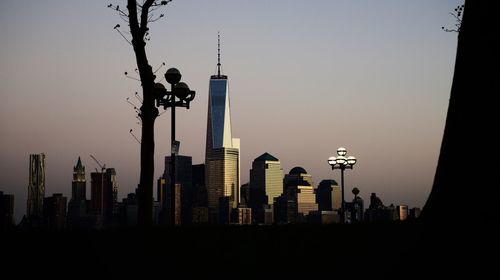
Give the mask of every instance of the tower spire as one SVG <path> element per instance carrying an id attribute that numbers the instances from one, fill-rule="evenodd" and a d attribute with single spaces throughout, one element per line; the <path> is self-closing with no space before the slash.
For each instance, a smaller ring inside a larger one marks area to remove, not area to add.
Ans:
<path id="1" fill-rule="evenodd" d="M 217 65 L 218 69 L 217 76 L 220 77 L 220 65 L 221 67 L 220 58 L 220 31 L 218 31 L 218 63 Z"/>

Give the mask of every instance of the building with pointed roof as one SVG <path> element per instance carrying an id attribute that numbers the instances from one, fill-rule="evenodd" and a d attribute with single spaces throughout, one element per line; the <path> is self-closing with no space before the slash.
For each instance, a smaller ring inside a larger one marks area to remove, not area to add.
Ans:
<path id="1" fill-rule="evenodd" d="M 226 75 L 221 75 L 220 50 L 220 34 L 218 37 L 218 53 L 217 74 L 211 76 L 209 84 L 208 112 L 205 162 L 206 166 L 206 184 L 208 195 L 208 205 L 212 222 L 217 222 L 219 220 L 220 201 L 228 201 L 230 208 L 236 208 L 239 202 L 240 174 L 240 139 L 232 137 L 231 126 L 230 103 L 228 83 L 228 79 Z"/>

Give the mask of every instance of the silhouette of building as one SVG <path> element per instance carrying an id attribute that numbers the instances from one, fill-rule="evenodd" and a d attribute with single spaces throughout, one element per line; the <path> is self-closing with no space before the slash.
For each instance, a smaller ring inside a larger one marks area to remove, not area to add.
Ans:
<path id="1" fill-rule="evenodd" d="M 98 226 L 108 226 L 112 221 L 113 217 L 118 214 L 118 204 L 117 200 L 118 192 L 116 172 L 114 168 L 107 168 L 105 173 L 99 172 L 91 172 L 91 213 L 97 217 Z"/>
<path id="2" fill-rule="evenodd" d="M 307 220 L 306 216 L 311 212 L 318 211 L 318 205 L 316 202 L 316 196 L 312 184 L 313 180 L 311 175 L 307 174 L 306 170 L 301 167 L 296 167 L 290 170 L 289 174 L 285 175 L 284 182 L 284 194 L 290 202 L 291 200 L 293 209 L 290 211 L 295 213 L 295 222 L 302 223 L 306 222 Z"/>
<path id="3" fill-rule="evenodd" d="M 191 208 L 192 224 L 207 224 L 209 219 L 208 208 L 208 198 L 207 189 L 205 185 L 205 164 L 199 164 L 195 165 L 192 165 L 193 187 L 193 207 Z"/>
<path id="4" fill-rule="evenodd" d="M 242 204 L 249 205 L 250 201 L 250 184 L 249 182 L 242 185 L 241 184 L 240 191 L 240 203 Z"/>
<path id="5" fill-rule="evenodd" d="M 168 187 L 165 188 L 166 199 L 164 203 L 165 203 L 163 210 L 166 215 L 162 215 L 162 219 L 164 219 L 159 223 L 163 224 L 166 224 L 171 225 L 171 219 L 168 217 L 171 217 L 172 205 L 172 188 Z M 181 184 L 175 184 L 175 206 L 173 210 L 175 211 L 175 218 L 174 225 L 180 225 L 182 222 L 181 194 Z"/>
<path id="6" fill-rule="evenodd" d="M 4 194 L 1 190 L 0 192 L 0 231 L 9 229 L 14 227 L 14 195 L 6 194 Z"/>
<path id="7" fill-rule="evenodd" d="M 318 186 L 316 193 L 316 200 L 318 204 L 319 211 L 336 211 L 341 208 L 341 188 L 335 180 L 327 179 L 329 180 L 322 180 Z"/>
<path id="8" fill-rule="evenodd" d="M 78 227 L 83 224 L 87 217 L 87 207 L 86 190 L 85 167 L 82 163 L 79 156 L 75 167 L 74 165 L 73 172 L 72 189 L 71 198 L 68 205 L 67 222 L 69 227 Z"/>
<path id="9" fill-rule="evenodd" d="M 297 217 L 296 208 L 296 202 L 288 197 L 286 194 L 282 194 L 282 195 L 274 199 L 273 207 L 274 221 L 275 224 L 292 224 L 296 222 L 296 215 Z"/>
<path id="10" fill-rule="evenodd" d="M 212 75 L 210 79 L 209 88 L 207 129 L 205 163 L 206 165 L 206 185 L 208 193 L 208 206 L 210 210 L 210 216 L 212 221 L 220 220 L 219 213 L 220 207 L 219 203 L 223 197 L 228 197 L 230 208 L 236 208 L 239 201 L 240 173 L 240 140 L 236 138 L 232 138 L 231 128 L 230 105 L 228 82 L 227 76 L 220 73 L 220 38 L 219 43 L 218 70 L 216 75 Z"/>
<path id="11" fill-rule="evenodd" d="M 44 223 L 46 228 L 53 229 L 61 229 L 65 228 L 66 218 L 67 202 L 67 198 L 60 193 L 56 193 L 49 197 L 44 198 Z"/>
<path id="12" fill-rule="evenodd" d="M 243 205 L 241 205 L 236 208 L 232 209 L 232 223 L 242 225 L 248 225 L 252 224 L 252 209 L 247 207 Z"/>
<path id="13" fill-rule="evenodd" d="M 266 152 L 254 160 L 250 172 L 249 195 L 249 201 L 248 205 L 252 208 L 252 215 L 255 223 L 264 223 L 264 209 L 265 205 L 272 205 L 275 198 L 282 194 L 283 186 L 283 172 L 279 160 L 273 156 Z"/>
<path id="14" fill-rule="evenodd" d="M 129 193 L 126 198 L 123 198 L 121 203 L 119 205 L 119 220 L 120 224 L 129 227 L 133 227 L 137 225 L 138 212 L 137 197 L 136 193 Z"/>
<path id="15" fill-rule="evenodd" d="M 366 221 L 371 222 L 376 222 L 393 221 L 398 219 L 398 215 L 396 209 L 392 204 L 389 206 L 385 206 L 382 202 L 380 198 L 376 196 L 376 193 L 372 193 L 370 197 L 370 204 L 368 209 L 366 209 L 364 217 Z"/>
<path id="16" fill-rule="evenodd" d="M 162 175 L 157 181 L 157 201 L 161 204 L 159 205 L 163 205 L 164 201 L 166 198 L 166 192 L 165 194 L 166 186 L 166 180 Z"/>
<path id="17" fill-rule="evenodd" d="M 356 195 L 352 201 L 353 202 L 346 202 L 346 214 L 347 216 L 346 221 L 349 223 L 355 223 L 363 221 L 364 215 L 364 202 L 362 198 L 360 196 Z"/>
<path id="18" fill-rule="evenodd" d="M 304 181 L 308 182 L 310 186 L 313 186 L 314 184 L 312 177 L 312 175 L 308 174 L 306 170 L 304 168 L 300 167 L 293 167 L 289 172 L 289 173 L 284 175 L 283 186 L 283 192 L 286 192 L 286 187 L 289 183 L 289 182 Z"/>
<path id="19" fill-rule="evenodd" d="M 411 219 L 415 219 L 419 218 L 421 211 L 421 209 L 417 207 L 416 207 L 409 209 L 409 213 L 408 218 Z"/>
<path id="20" fill-rule="evenodd" d="M 407 219 L 408 217 L 408 206 L 406 205 L 399 205 L 395 208 L 397 208 L 397 211 L 399 220 L 403 221 Z"/>
<path id="21" fill-rule="evenodd" d="M 340 221 L 340 217 L 338 212 L 336 211 L 312 211 L 308 216 L 308 223 L 319 224 L 326 224 L 339 223 Z"/>
<path id="22" fill-rule="evenodd" d="M 176 184 L 180 184 L 180 191 L 179 195 L 180 201 L 180 205 L 176 205 L 176 208 L 180 206 L 181 212 L 181 224 L 191 224 L 191 209 L 193 206 L 193 187 L 192 164 L 192 157 L 188 156 L 176 155 L 175 160 L 176 160 L 175 164 L 175 172 Z M 164 187 L 170 190 L 171 186 L 171 179 L 170 175 L 171 165 L 171 156 L 165 156 L 165 167 L 163 177 L 165 179 L 165 183 Z M 171 201 L 167 201 L 167 205 L 171 205 Z M 164 192 L 165 194 L 169 193 L 171 190 Z"/>
<path id="23" fill-rule="evenodd" d="M 42 221 L 43 217 L 43 205 L 45 194 L 45 154 L 41 153 L 41 154 L 30 154 L 29 177 L 28 195 L 27 202 L 27 217 L 32 225 L 40 225 Z"/>

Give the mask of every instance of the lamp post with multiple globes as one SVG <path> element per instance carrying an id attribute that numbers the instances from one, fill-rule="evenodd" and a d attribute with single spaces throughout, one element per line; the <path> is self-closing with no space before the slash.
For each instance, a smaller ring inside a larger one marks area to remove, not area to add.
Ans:
<path id="1" fill-rule="evenodd" d="M 341 191 L 342 199 L 341 204 L 340 223 L 344 224 L 345 220 L 345 211 L 344 188 L 344 169 L 353 169 L 353 166 L 356 164 L 357 160 L 354 156 L 347 156 L 347 151 L 344 147 L 337 148 L 337 157 L 332 156 L 328 160 L 329 165 L 332 167 L 332 170 L 337 169 L 341 169 Z"/>

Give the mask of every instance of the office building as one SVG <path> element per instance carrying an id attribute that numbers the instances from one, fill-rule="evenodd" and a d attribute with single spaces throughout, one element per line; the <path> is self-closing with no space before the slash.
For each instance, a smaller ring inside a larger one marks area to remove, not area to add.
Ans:
<path id="1" fill-rule="evenodd" d="M 85 167 L 82 163 L 80 157 L 78 157 L 77 164 L 74 166 L 73 171 L 72 189 L 70 201 L 68 205 L 67 221 L 69 227 L 78 227 L 83 222 L 82 220 L 86 218 L 87 214 L 86 201 L 86 188 Z"/>
<path id="2" fill-rule="evenodd" d="M 38 224 L 38 225 L 42 222 L 43 214 L 43 205 L 45 194 L 45 154 L 41 153 L 41 154 L 30 154 L 29 175 L 28 197 L 27 200 L 27 209 L 26 214 L 28 219 L 33 225 Z"/>
<path id="3" fill-rule="evenodd" d="M 283 190 L 283 173 L 280 162 L 278 159 L 266 152 L 254 160 L 252 164 L 252 169 L 250 170 L 249 197 L 249 201 L 248 205 L 252 208 L 252 214 L 255 223 L 264 223 L 264 205 L 272 205 L 275 198 L 281 195 Z"/>
<path id="4" fill-rule="evenodd" d="M 284 194 L 289 200 L 293 201 L 293 213 L 294 211 L 296 216 L 295 221 L 298 223 L 302 223 L 306 222 L 308 213 L 315 211 L 318 211 L 318 205 L 316 202 L 316 197 L 313 186 L 311 184 L 312 180 L 312 176 L 308 174 L 302 167 L 295 167 L 285 176 L 284 181 Z"/>
<path id="5" fill-rule="evenodd" d="M 114 216 L 116 216 L 118 212 L 118 204 L 117 200 L 118 192 L 116 172 L 114 168 L 107 168 L 105 173 L 99 172 L 91 172 L 91 213 L 97 217 L 97 226 L 104 226 L 110 224 Z"/>
<path id="6" fill-rule="evenodd" d="M 4 194 L 1 190 L 0 192 L 0 231 L 10 229 L 14 227 L 14 195 L 6 194 Z"/>
<path id="7" fill-rule="evenodd" d="M 397 211 L 399 220 L 403 221 L 407 219 L 408 217 L 408 206 L 406 205 L 399 205 L 395 208 L 397 208 Z"/>
<path id="8" fill-rule="evenodd" d="M 65 228 L 66 218 L 67 202 L 67 198 L 60 193 L 56 193 L 49 197 L 44 198 L 44 223 L 46 228 L 53 229 L 61 229 Z"/>
<path id="9" fill-rule="evenodd" d="M 240 140 L 232 137 L 231 127 L 230 104 L 228 78 L 226 75 L 221 75 L 220 50 L 220 37 L 219 40 L 219 52 L 217 68 L 217 74 L 211 76 L 209 84 L 208 112 L 205 161 L 206 169 L 206 184 L 208 195 L 208 205 L 210 212 L 211 221 L 226 220 L 226 213 L 224 213 L 222 220 L 219 214 L 219 209 L 225 209 L 225 204 L 222 208 L 219 203 L 222 201 L 227 202 L 222 198 L 227 197 L 230 208 L 236 208 L 239 202 L 240 172 Z"/>
<path id="10" fill-rule="evenodd" d="M 176 184 L 179 184 L 179 194 L 175 194 L 180 200 L 180 205 L 175 205 L 175 207 L 180 207 L 181 220 L 181 224 L 190 224 L 192 215 L 191 210 L 193 206 L 193 200 L 194 192 L 193 194 L 192 157 L 189 156 L 176 155 L 175 160 L 175 176 Z M 165 156 L 165 167 L 163 177 L 165 183 L 164 187 L 169 191 L 161 191 L 166 195 L 171 193 L 171 156 Z M 172 202 L 169 200 L 161 207 L 170 207 Z"/>
<path id="11" fill-rule="evenodd" d="M 341 188 L 335 180 L 327 179 L 329 180 L 322 180 L 318 186 L 316 193 L 316 199 L 320 211 L 336 211 L 341 208 Z"/>

